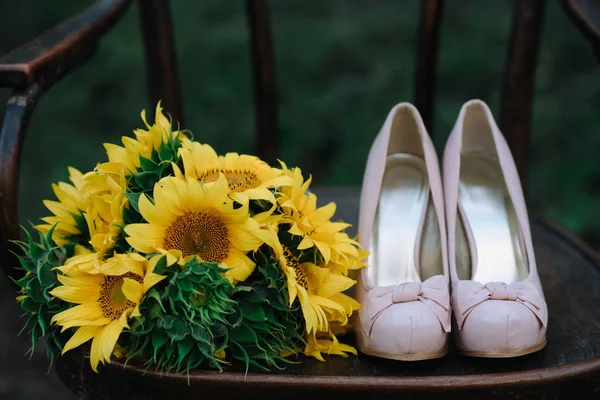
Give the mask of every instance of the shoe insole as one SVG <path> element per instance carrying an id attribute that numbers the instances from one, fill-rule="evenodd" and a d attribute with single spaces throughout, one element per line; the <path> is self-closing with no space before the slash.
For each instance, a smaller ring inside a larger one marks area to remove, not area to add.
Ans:
<path id="1" fill-rule="evenodd" d="M 376 286 L 385 286 L 396 285 L 406 282 L 421 282 L 415 251 L 419 249 L 419 236 L 422 230 L 424 214 L 429 196 L 429 187 L 425 163 L 422 158 L 409 154 L 399 153 L 388 156 L 371 238 L 369 264 L 368 268 L 370 281 Z"/>
<path id="2" fill-rule="evenodd" d="M 462 155 L 460 176 L 459 195 L 459 205 L 471 254 L 472 266 L 471 277 L 466 277 L 461 279 L 471 279 L 481 283 L 498 282 L 511 283 L 526 278 L 528 274 L 528 268 L 524 253 L 516 216 L 512 202 L 508 193 L 500 166 L 497 160 L 487 155 L 466 153 Z"/>

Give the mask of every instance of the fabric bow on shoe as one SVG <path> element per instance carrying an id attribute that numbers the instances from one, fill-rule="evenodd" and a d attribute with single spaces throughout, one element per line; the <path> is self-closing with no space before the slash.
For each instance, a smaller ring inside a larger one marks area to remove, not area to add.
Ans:
<path id="1" fill-rule="evenodd" d="M 453 309 L 459 329 L 462 327 L 467 316 L 480 304 L 488 300 L 497 300 L 516 301 L 532 311 L 546 329 L 548 316 L 544 301 L 535 286 L 526 281 L 516 282 L 509 284 L 498 282 L 492 282 L 484 285 L 476 281 L 460 280 L 452 293 L 453 303 Z"/>
<path id="2" fill-rule="evenodd" d="M 448 291 L 448 285 L 443 276 L 439 275 L 430 278 L 421 283 L 415 282 L 404 283 L 396 286 L 377 287 L 370 292 L 370 300 L 369 315 L 372 321 L 371 327 L 385 309 L 386 309 L 394 304 L 415 301 L 420 301 L 426 305 L 434 314 L 439 321 L 446 332 L 450 332 L 450 301 Z"/>

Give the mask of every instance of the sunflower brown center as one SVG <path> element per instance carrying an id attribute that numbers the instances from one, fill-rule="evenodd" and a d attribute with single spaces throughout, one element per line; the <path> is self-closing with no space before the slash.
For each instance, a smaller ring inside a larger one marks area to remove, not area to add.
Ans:
<path id="1" fill-rule="evenodd" d="M 208 183 L 216 181 L 219 176 L 219 172 L 222 172 L 225 176 L 227 180 L 229 190 L 235 192 L 242 192 L 249 189 L 257 188 L 262 182 L 256 173 L 249 170 L 225 169 L 226 170 L 213 169 L 206 172 L 199 177 L 199 180 L 203 180 Z"/>
<path id="2" fill-rule="evenodd" d="M 198 255 L 202 260 L 210 262 L 221 262 L 227 257 L 230 246 L 228 227 L 220 217 L 204 212 L 191 212 L 180 216 L 166 229 L 165 236 L 163 243 L 163 248 L 167 250 L 175 249 L 181 251 L 183 256 Z"/>
<path id="3" fill-rule="evenodd" d="M 296 276 L 296 280 L 297 284 L 303 287 L 304 289 L 309 290 L 309 283 L 305 273 L 301 268 L 299 259 L 286 247 L 284 247 L 284 256 L 286 260 L 286 264 L 294 269 Z"/>
<path id="4" fill-rule="evenodd" d="M 143 279 L 139 275 L 129 272 L 121 276 L 105 276 L 104 281 L 100 285 L 101 287 L 99 301 L 99 305 L 103 313 L 104 317 L 113 320 L 119 319 L 121 316 L 127 309 L 135 307 L 135 303 L 127 299 L 122 289 L 124 278 L 129 278 L 141 283 Z"/>

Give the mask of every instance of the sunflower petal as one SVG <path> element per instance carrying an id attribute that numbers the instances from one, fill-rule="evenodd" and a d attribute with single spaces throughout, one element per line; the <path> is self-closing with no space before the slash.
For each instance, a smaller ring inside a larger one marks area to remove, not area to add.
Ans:
<path id="1" fill-rule="evenodd" d="M 53 289 L 50 294 L 53 296 L 70 303 L 81 304 L 92 301 L 98 298 L 100 293 L 99 287 L 89 286 L 82 287 L 80 286 L 60 286 Z"/>
<path id="2" fill-rule="evenodd" d="M 94 326 L 84 326 L 77 329 L 77 330 L 65 345 L 63 349 L 61 354 L 64 354 L 68 351 L 77 347 L 95 337 L 102 328 Z"/>
<path id="3" fill-rule="evenodd" d="M 130 237 L 127 237 L 127 242 L 135 249 L 143 253 L 152 253 L 156 252 L 156 249 L 162 245 L 162 239 L 164 236 L 164 228 L 162 229 L 154 225 L 141 223 L 139 224 L 133 224 L 127 225 L 124 229 L 126 233 Z"/>
<path id="4" fill-rule="evenodd" d="M 77 321 L 83 324 L 86 322 L 92 322 L 100 319 L 104 317 L 103 313 L 99 306 L 95 304 L 86 303 L 86 304 L 79 305 L 61 312 L 61 313 L 54 315 L 51 322 L 63 326 L 68 322 Z"/>
<path id="5" fill-rule="evenodd" d="M 100 352 L 100 356 L 106 363 L 110 363 L 110 358 L 112 354 L 118 339 L 123 329 L 123 327 L 119 320 L 115 320 L 105 328 L 101 334 Z"/>
<path id="6" fill-rule="evenodd" d="M 231 268 L 224 274 L 234 283 L 244 281 L 254 271 L 255 267 L 255 263 L 243 253 L 237 250 L 231 250 L 225 262 L 227 268 Z"/>
<path id="7" fill-rule="evenodd" d="M 126 298 L 136 304 L 140 303 L 143 293 L 143 287 L 142 283 L 132 279 L 128 278 L 123 278 L 123 283 L 121 289 Z"/>
<path id="8" fill-rule="evenodd" d="M 93 338 L 91 347 L 90 352 L 90 363 L 93 371 L 98 372 L 97 368 L 99 363 L 102 359 L 101 350 L 101 339 L 102 333 L 105 328 L 103 327 Z"/>

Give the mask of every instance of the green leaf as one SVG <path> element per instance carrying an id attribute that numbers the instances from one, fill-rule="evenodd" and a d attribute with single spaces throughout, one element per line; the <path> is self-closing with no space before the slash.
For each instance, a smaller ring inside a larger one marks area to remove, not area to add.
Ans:
<path id="1" fill-rule="evenodd" d="M 144 157 L 140 157 L 140 165 L 142 169 L 142 170 L 147 171 L 156 172 L 159 168 L 158 164 L 153 161 L 149 159 Z"/>
<path id="2" fill-rule="evenodd" d="M 169 330 L 173 328 L 173 326 L 177 319 L 174 316 L 170 315 L 165 315 L 163 319 L 159 321 L 158 326 L 165 329 L 165 330 Z"/>
<path id="3" fill-rule="evenodd" d="M 28 311 L 32 313 L 39 313 L 42 305 L 38 302 L 36 302 L 32 299 L 29 297 L 25 297 L 25 298 L 21 303 L 21 307 L 26 311 Z"/>
<path id="4" fill-rule="evenodd" d="M 138 204 L 141 193 L 127 192 L 123 195 L 128 199 L 129 203 L 134 210 L 139 213 L 139 209 Z"/>
<path id="5" fill-rule="evenodd" d="M 248 321 L 247 320 L 246 325 L 254 330 L 258 334 L 257 330 L 258 331 L 262 331 L 264 333 L 270 333 L 270 327 L 271 325 L 264 321 L 256 322 L 252 321 Z"/>
<path id="6" fill-rule="evenodd" d="M 36 277 L 34 273 L 27 275 L 20 279 L 14 282 L 22 288 L 26 288 L 29 284 L 30 281 L 35 279 Z"/>
<path id="7" fill-rule="evenodd" d="M 141 172 L 133 175 L 135 181 L 138 186 L 143 189 L 147 190 L 151 190 L 155 184 L 160 178 L 156 172 L 152 172 L 148 171 L 149 172 Z"/>
<path id="8" fill-rule="evenodd" d="M 247 320 L 258 322 L 267 320 L 266 319 L 265 313 L 261 305 L 254 305 L 250 303 L 244 302 L 239 304 L 243 314 L 244 318 L 249 319 Z"/>
<path id="9" fill-rule="evenodd" d="M 185 292 L 190 292 L 194 291 L 194 286 L 191 280 L 187 279 L 183 279 L 179 281 L 178 280 L 178 285 L 181 290 Z"/>
<path id="10" fill-rule="evenodd" d="M 47 250 L 48 249 L 52 247 L 56 247 L 56 243 L 55 243 L 53 238 L 53 234 L 58 224 L 59 223 L 55 223 L 49 230 L 44 237 L 44 242 L 46 246 Z M 76 222 L 78 227 L 80 226 L 76 216 Z M 80 214 L 78 215 L 81 217 L 85 220 L 84 216 Z M 88 226 L 84 224 L 85 227 Z M 40 236 L 42 236 L 41 233 Z"/>
<path id="11" fill-rule="evenodd" d="M 21 265 L 27 272 L 34 273 L 36 268 L 36 266 L 34 262 L 28 257 L 22 257 L 18 255 L 16 255 Z"/>
<path id="12" fill-rule="evenodd" d="M 247 297 L 246 299 L 248 302 L 257 303 L 264 303 L 267 298 L 267 291 L 255 291 L 252 295 Z"/>
<path id="13" fill-rule="evenodd" d="M 257 337 L 254 331 L 248 327 L 244 325 L 237 329 L 232 332 L 231 337 L 232 341 L 240 343 L 251 344 L 255 344 L 257 341 Z"/>
<path id="14" fill-rule="evenodd" d="M 184 359 L 189 353 L 195 343 L 193 340 L 189 339 L 186 340 L 178 341 L 177 346 L 178 355 L 177 360 L 177 364 L 181 364 Z"/>
<path id="15" fill-rule="evenodd" d="M 171 161 L 173 158 L 173 153 L 169 147 L 165 143 L 161 143 L 158 150 L 158 154 L 160 161 Z"/>
<path id="16" fill-rule="evenodd" d="M 40 283 L 37 279 L 34 279 L 30 280 L 26 288 L 27 293 L 30 298 L 35 301 L 39 303 L 45 303 L 46 301 L 46 297 L 45 297 L 43 289 Z"/>
<path id="17" fill-rule="evenodd" d="M 155 354 L 167 341 L 168 337 L 164 330 L 158 329 L 152 333 L 152 346 Z"/>
<path id="18" fill-rule="evenodd" d="M 41 327 L 37 324 L 35 325 L 34 325 L 32 330 L 31 333 L 32 343 L 32 347 L 33 349 L 33 344 L 43 336 Z"/>
<path id="19" fill-rule="evenodd" d="M 165 275 L 169 271 L 167 265 L 166 256 L 161 257 L 155 266 L 154 273 L 161 275 Z"/>
<path id="20" fill-rule="evenodd" d="M 278 317 L 275 311 L 272 307 L 264 307 L 263 309 L 265 313 L 265 319 L 270 322 L 273 323 L 278 320 Z"/>
<path id="21" fill-rule="evenodd" d="M 183 296 L 180 288 L 176 286 L 171 286 L 169 289 L 169 300 L 172 302 L 179 302 L 184 301 L 184 297 Z"/>
<path id="22" fill-rule="evenodd" d="M 34 243 L 32 238 L 30 238 L 29 245 L 29 250 L 32 261 L 37 262 L 43 256 L 45 252 L 43 248 L 41 247 L 36 243 Z"/>
<path id="23" fill-rule="evenodd" d="M 41 336 L 44 336 L 49 325 L 45 315 L 43 314 L 45 313 L 39 313 L 38 316 L 38 323 L 41 329 Z"/>
<path id="24" fill-rule="evenodd" d="M 177 341 L 183 339 L 190 333 L 190 329 L 188 325 L 182 320 L 181 319 L 177 319 L 174 324 L 172 329 L 168 330 L 167 333 L 170 338 Z"/>
<path id="25" fill-rule="evenodd" d="M 152 307 L 152 310 L 157 303 L 163 313 L 166 311 L 163 304 L 161 297 L 158 291 L 157 287 L 153 287 L 148 293 L 145 298 L 149 301 L 152 299 L 154 304 L 150 307 Z M 162 313 L 160 313 L 155 316 L 158 316 L 162 314 Z"/>
<path id="26" fill-rule="evenodd" d="M 46 263 L 43 264 L 38 266 L 37 271 L 37 276 L 40 283 L 42 287 L 46 287 L 47 288 L 57 283 L 57 278 L 55 273 L 52 269 L 52 265 Z"/>
<path id="27" fill-rule="evenodd" d="M 192 338 L 198 341 L 206 341 L 206 338 L 208 334 L 208 330 L 202 325 L 194 324 L 191 329 L 191 334 Z"/>

